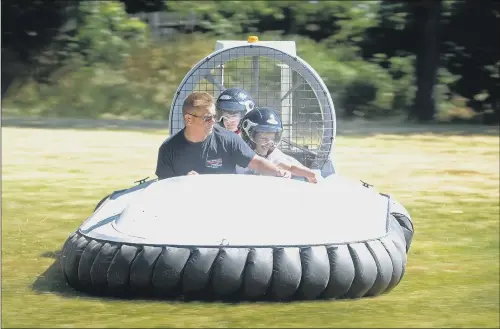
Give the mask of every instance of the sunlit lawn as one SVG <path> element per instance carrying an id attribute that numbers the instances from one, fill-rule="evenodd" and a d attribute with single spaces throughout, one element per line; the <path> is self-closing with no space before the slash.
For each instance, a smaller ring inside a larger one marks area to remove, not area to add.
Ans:
<path id="1" fill-rule="evenodd" d="M 375 298 L 350 301 L 299 302 L 284 304 L 232 304 L 118 300 L 87 297 L 78 294 L 63 285 L 57 268 L 53 268 L 54 256 L 70 233 L 78 227 L 100 199 L 111 191 L 128 187 L 141 178 L 154 177 L 157 149 L 165 137 L 164 131 L 146 132 L 2 128 L 2 327 L 269 327 L 499 327 L 499 136 L 382 135 L 367 137 L 338 137 L 336 156 L 338 169 L 342 174 L 369 182 L 382 192 L 391 194 L 407 207 L 413 217 L 416 232 L 404 280 L 389 294 Z"/>

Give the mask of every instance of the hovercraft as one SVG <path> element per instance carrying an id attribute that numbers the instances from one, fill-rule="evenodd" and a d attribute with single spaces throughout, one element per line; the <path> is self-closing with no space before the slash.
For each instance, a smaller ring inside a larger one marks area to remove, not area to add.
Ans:
<path id="1" fill-rule="evenodd" d="M 334 108 L 329 92 L 320 77 L 308 64 L 295 54 L 295 43 L 286 41 L 260 42 L 218 41 L 215 52 L 194 66 L 181 83 L 172 103 L 170 118 L 170 133 L 174 134 L 183 128 L 181 103 L 189 93 L 200 90 L 213 92 L 215 97 L 229 85 L 238 85 L 251 91 L 260 105 L 279 108 L 286 128 L 279 148 L 310 168 L 321 172 L 322 178 L 316 185 L 299 180 L 264 176 L 235 174 L 183 176 L 160 180 L 140 181 L 138 185 L 113 192 L 98 203 L 94 211 L 66 241 L 62 249 L 61 267 L 68 284 L 75 289 L 89 293 L 102 294 L 172 296 L 194 296 L 219 299 L 256 300 L 333 299 L 376 296 L 389 292 L 400 283 L 404 275 L 414 231 L 412 220 L 405 208 L 393 198 L 360 181 L 349 179 L 336 172 L 333 154 L 336 129 Z M 245 186 L 244 194 L 225 192 L 234 191 L 234 186 Z M 240 79 L 242 67 L 250 78 Z M 216 195 L 225 195 L 223 205 Z M 251 200 L 243 205 L 241 200 Z"/>

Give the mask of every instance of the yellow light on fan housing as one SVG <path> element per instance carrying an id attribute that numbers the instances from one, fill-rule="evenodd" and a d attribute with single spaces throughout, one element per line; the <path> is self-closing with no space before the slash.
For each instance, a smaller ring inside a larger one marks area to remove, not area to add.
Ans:
<path id="1" fill-rule="evenodd" d="M 250 43 L 258 42 L 259 40 L 260 39 L 256 36 L 249 36 L 247 40 Z"/>

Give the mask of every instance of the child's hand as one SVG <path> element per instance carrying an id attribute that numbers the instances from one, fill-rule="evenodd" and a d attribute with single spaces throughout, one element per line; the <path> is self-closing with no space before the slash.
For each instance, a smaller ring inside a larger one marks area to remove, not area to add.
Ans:
<path id="1" fill-rule="evenodd" d="M 311 183 L 312 183 L 316 184 L 318 182 L 318 178 L 316 173 L 314 173 L 310 176 L 306 177 L 307 180 Z"/>

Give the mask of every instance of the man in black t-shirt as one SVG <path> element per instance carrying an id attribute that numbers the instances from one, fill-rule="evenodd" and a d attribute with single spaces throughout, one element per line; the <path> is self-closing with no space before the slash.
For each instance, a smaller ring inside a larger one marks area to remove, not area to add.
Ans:
<path id="1" fill-rule="evenodd" d="M 274 175 L 282 177 L 290 177 L 290 173 L 282 170 L 269 161 L 258 155 L 235 133 L 215 125 L 216 113 L 214 99 L 210 94 L 203 92 L 195 92 L 188 96 L 183 103 L 183 112 L 185 123 L 185 127 L 177 133 L 171 136 L 160 146 L 156 170 L 156 175 L 161 179 L 191 174 L 227 174 L 236 173 L 236 165 L 244 168 L 248 168 L 265 175 Z"/>

